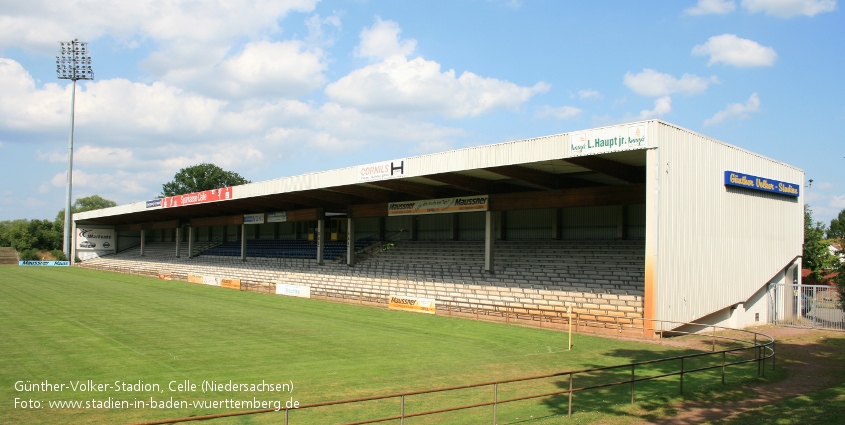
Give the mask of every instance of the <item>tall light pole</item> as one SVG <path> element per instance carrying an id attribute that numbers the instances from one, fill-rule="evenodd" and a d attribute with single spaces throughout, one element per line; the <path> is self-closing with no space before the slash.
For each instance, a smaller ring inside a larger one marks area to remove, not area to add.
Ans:
<path id="1" fill-rule="evenodd" d="M 73 146 L 74 124 L 75 90 L 77 80 L 94 80 L 93 71 L 91 65 L 91 60 L 87 48 L 87 42 L 79 42 L 77 38 L 69 42 L 60 42 L 61 50 L 61 55 L 56 57 L 57 75 L 59 79 L 68 79 L 73 81 L 72 90 L 70 124 L 70 132 L 68 146 L 68 161 L 66 185 L 66 205 L 64 223 L 64 239 L 63 250 L 68 260 L 73 261 L 71 244 L 72 236 L 71 232 L 72 182 Z"/>

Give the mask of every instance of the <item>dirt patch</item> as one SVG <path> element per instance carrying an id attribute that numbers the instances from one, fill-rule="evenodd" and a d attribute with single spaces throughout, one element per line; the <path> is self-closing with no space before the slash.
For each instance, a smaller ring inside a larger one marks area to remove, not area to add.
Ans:
<path id="1" fill-rule="evenodd" d="M 776 382 L 762 382 L 745 387 L 754 395 L 740 400 L 712 402 L 703 401 L 685 402 L 673 405 L 672 409 L 678 413 L 670 417 L 639 422 L 645 424 L 699 424 L 705 422 L 722 420 L 751 409 L 773 404 L 777 402 L 824 389 L 835 385 L 839 380 L 842 370 L 842 356 L 834 345 L 825 343 L 824 339 L 836 339 L 845 340 L 845 333 L 828 331 L 786 327 L 763 326 L 752 330 L 774 337 L 776 342 L 776 360 L 775 367 L 786 369 L 788 377 Z M 691 340 L 675 339 L 664 343 L 690 346 L 701 348 L 701 340 Z"/>

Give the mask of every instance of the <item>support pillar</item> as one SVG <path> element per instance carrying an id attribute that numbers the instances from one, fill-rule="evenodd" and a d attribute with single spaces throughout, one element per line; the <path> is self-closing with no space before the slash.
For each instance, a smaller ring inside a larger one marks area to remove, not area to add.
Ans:
<path id="1" fill-rule="evenodd" d="M 188 227 L 188 257 L 189 259 L 193 257 L 193 243 L 194 239 L 193 234 L 194 234 L 193 229 L 193 227 Z"/>
<path id="2" fill-rule="evenodd" d="M 496 232 L 496 213 L 492 211 L 485 211 L 485 218 L 485 272 L 493 274 L 494 272 L 494 248 Z"/>
<path id="3" fill-rule="evenodd" d="M 144 257 L 146 233 L 142 228 L 140 235 L 140 256 Z"/>
<path id="4" fill-rule="evenodd" d="M 347 235 L 346 239 L 347 249 L 347 265 L 352 268 L 355 264 L 355 245 L 354 218 L 347 218 Z"/>
<path id="5" fill-rule="evenodd" d="M 180 250 L 182 237 L 181 232 L 181 227 L 177 227 L 175 231 L 176 249 L 176 258 L 180 258 Z"/>
<path id="6" fill-rule="evenodd" d="M 77 251 L 77 241 L 76 243 L 77 227 L 75 221 L 71 221 L 71 226 L 70 245 L 69 243 L 70 249 L 70 255 L 68 259 L 71 265 L 74 265 L 77 254 L 76 249 Z M 115 253 L 117 249 L 117 239 L 115 242 Z"/>
<path id="7" fill-rule="evenodd" d="M 242 224 L 241 227 L 241 236 L 242 234 L 241 243 L 241 252 L 240 256 L 242 261 L 246 261 L 246 247 L 247 243 L 246 232 L 246 224 Z"/>
<path id="8" fill-rule="evenodd" d="M 317 241 L 317 255 L 316 259 L 318 265 L 323 265 L 324 261 L 324 241 L 325 221 L 323 217 L 317 220 L 316 235 Z"/>
<path id="9" fill-rule="evenodd" d="M 617 239 L 628 239 L 628 206 L 626 205 L 621 206 L 619 215 L 617 219 Z"/>
<path id="10" fill-rule="evenodd" d="M 457 242 L 459 233 L 459 218 L 458 213 L 453 213 L 451 218 L 450 229 L 450 239 Z"/>

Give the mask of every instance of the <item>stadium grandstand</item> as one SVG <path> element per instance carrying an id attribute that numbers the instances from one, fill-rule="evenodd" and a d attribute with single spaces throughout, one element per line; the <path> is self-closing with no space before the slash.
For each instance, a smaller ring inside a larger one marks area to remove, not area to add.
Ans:
<path id="1" fill-rule="evenodd" d="M 573 310 L 579 314 L 635 320 L 643 318 L 742 327 L 768 320 L 767 287 L 778 283 L 800 283 L 803 222 L 802 170 L 658 120 L 651 120 L 381 162 L 140 202 L 73 215 L 75 257 L 82 260 L 79 266 L 190 280 L 192 275 L 240 280 L 240 289 L 274 292 L 281 285 L 299 285 L 315 291 L 362 292 L 424 298 L 457 305 L 477 303 L 525 309 Z"/>

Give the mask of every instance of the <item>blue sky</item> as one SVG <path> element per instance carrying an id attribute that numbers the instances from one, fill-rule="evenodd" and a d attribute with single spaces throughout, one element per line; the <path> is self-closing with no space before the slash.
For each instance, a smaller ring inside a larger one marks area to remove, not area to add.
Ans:
<path id="1" fill-rule="evenodd" d="M 845 207 L 845 150 L 837 135 L 845 125 L 845 20 L 837 0 L 559 1 L 504 0 L 424 1 L 389 0 L 139 1 L 0 1 L 0 172 L 6 184 L 0 191 L 0 219 L 53 218 L 65 203 L 65 176 L 70 107 L 70 83 L 56 78 L 55 63 L 60 41 L 87 40 L 96 78 L 77 85 L 73 198 L 98 194 L 121 204 L 154 198 L 180 168 L 209 161 L 256 181 L 453 149 L 554 134 L 637 120 L 658 118 L 804 169 L 813 184 L 804 191 L 816 219 L 827 222 Z"/>

